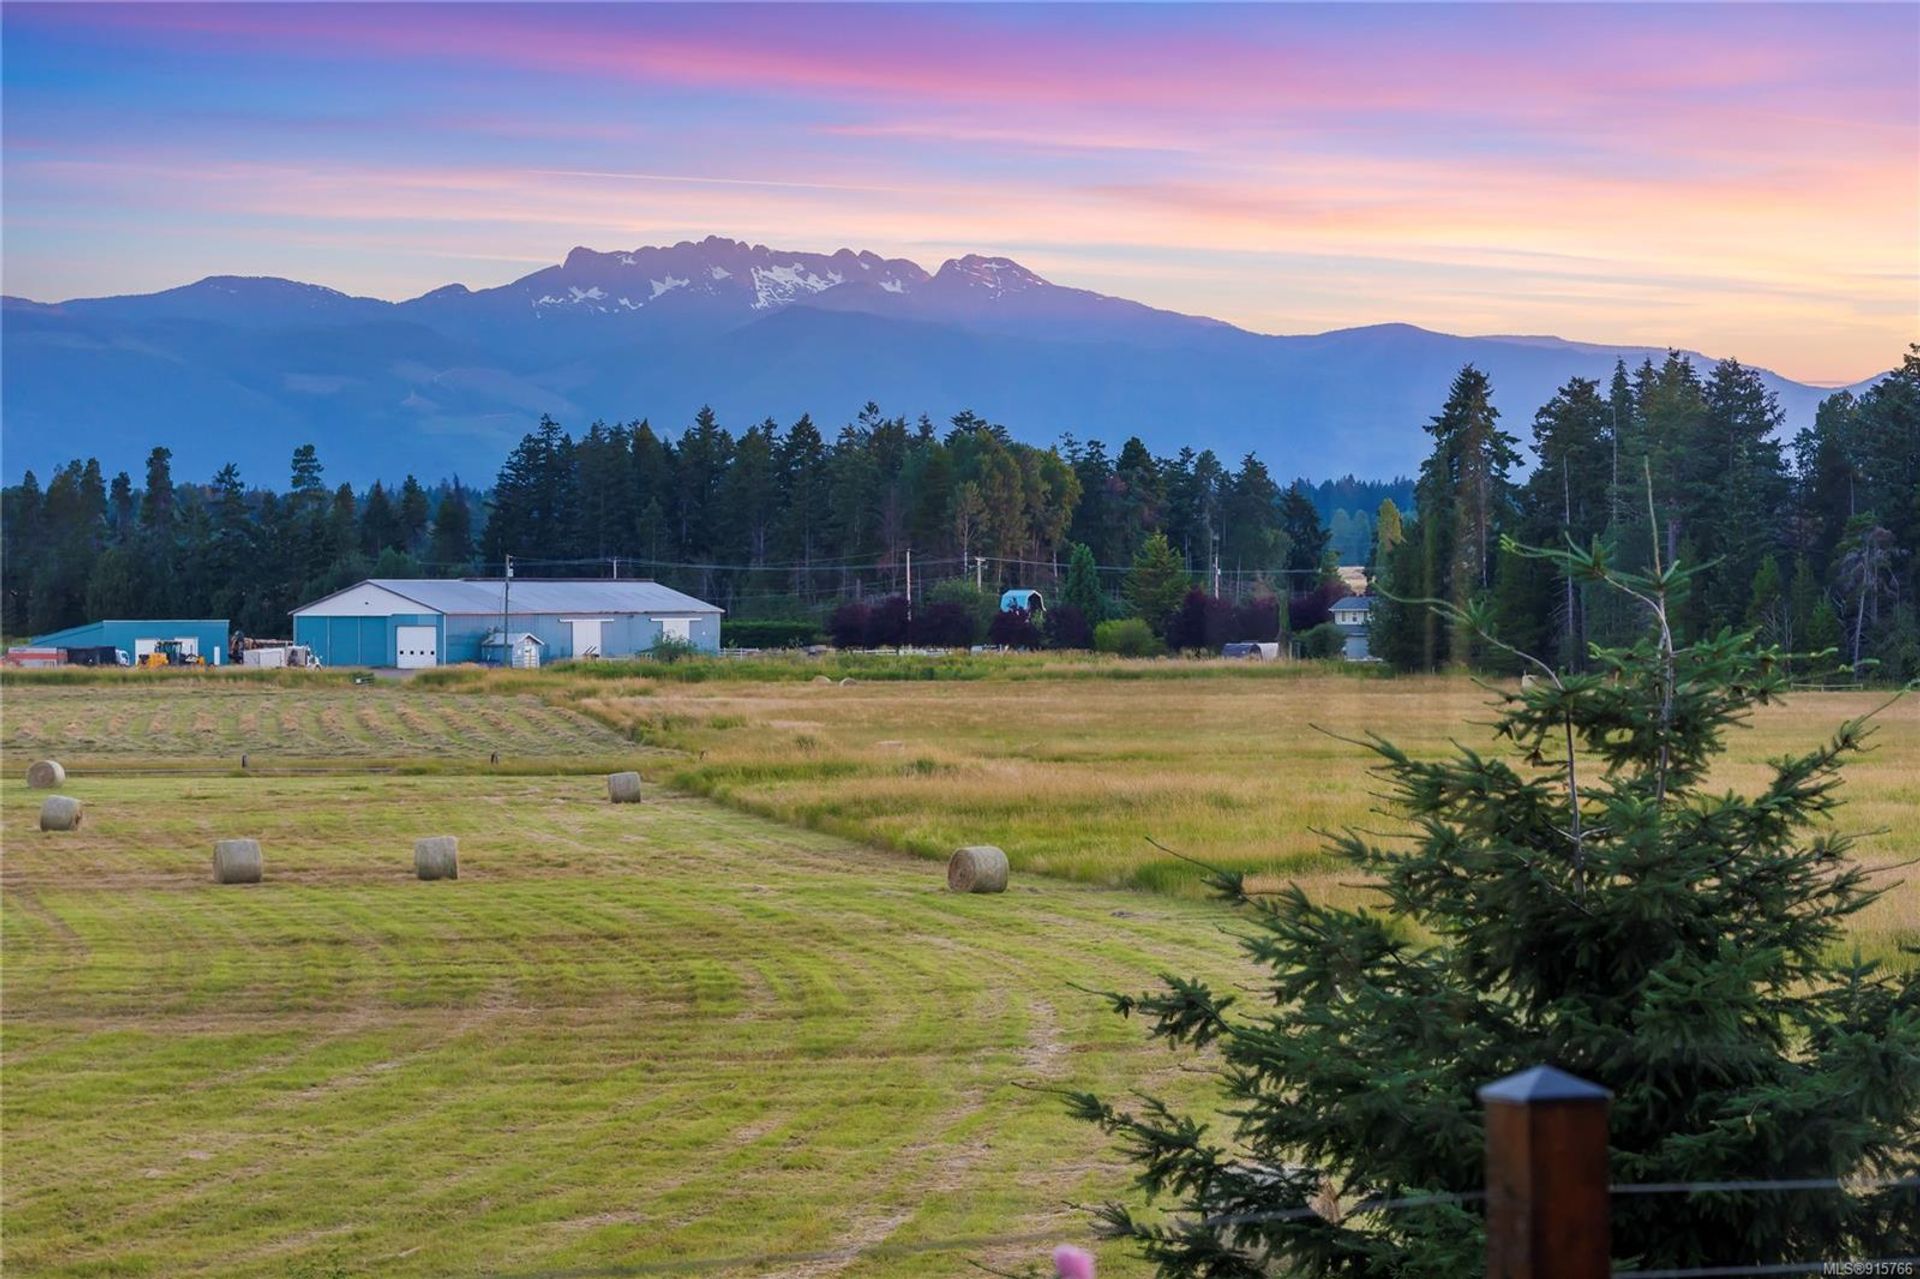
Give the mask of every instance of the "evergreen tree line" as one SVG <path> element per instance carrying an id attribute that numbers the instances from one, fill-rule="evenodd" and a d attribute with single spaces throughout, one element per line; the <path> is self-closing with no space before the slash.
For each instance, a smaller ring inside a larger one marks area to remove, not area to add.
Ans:
<path id="1" fill-rule="evenodd" d="M 785 428 L 770 419 L 733 434 L 705 409 L 674 438 L 645 422 L 593 424 L 577 438 L 547 417 L 511 451 L 489 491 L 448 483 L 328 487 L 314 446 L 295 450 L 285 492 L 248 487 L 230 464 L 205 485 L 176 482 L 167 448 L 153 449 L 142 484 L 123 472 L 108 484 L 96 459 L 59 468 L 43 490 L 33 473 L 4 491 L 0 522 L 5 558 L 4 631 L 17 637 L 107 616 L 225 615 L 250 634 L 283 634 L 290 608 L 368 576 L 497 574 L 509 555 L 527 576 L 649 576 L 723 605 L 734 618 L 806 618 L 822 623 L 841 600 L 903 593 L 912 552 L 915 596 L 943 579 L 969 579 L 988 591 L 1015 584 L 1049 587 L 1063 583 L 1066 551 L 1077 542 L 1093 551 L 1111 614 L 1126 610 L 1125 576 L 1156 533 L 1176 555 L 1183 583 L 1219 564 L 1221 589 L 1236 596 L 1267 592 L 1268 580 L 1313 582 L 1335 553 L 1320 507 L 1331 500 L 1364 503 L 1396 486 L 1347 479 L 1283 489 L 1251 453 L 1230 469 L 1209 450 L 1156 459 L 1136 437 L 1111 456 L 1099 440 L 1040 448 L 1013 441 L 1005 428 L 963 411 L 944 428 L 867 408 L 829 440 L 807 415 Z M 1371 514 L 1357 506 L 1336 512 L 1351 545 L 1370 535 Z"/>
<path id="2" fill-rule="evenodd" d="M 1414 486 L 1415 518 L 1381 508 L 1371 568 L 1383 596 L 1373 606 L 1372 651 L 1404 670 L 1506 665 L 1503 655 L 1474 634 L 1483 621 L 1501 640 L 1575 672 L 1589 667 L 1591 645 L 1621 645 L 1639 625 L 1629 599 L 1565 572 L 1551 561 L 1502 550 L 1502 539 L 1531 546 L 1579 546 L 1618 570 L 1639 574 L 1680 563 L 1696 570 L 1671 619 L 1682 642 L 1747 628 L 1790 653 L 1836 649 L 1843 663 L 1875 662 L 1879 676 L 1905 680 L 1920 674 L 1920 407 L 1920 345 L 1892 373 L 1861 395 L 1839 392 L 1821 403 L 1814 423 L 1782 447 L 1780 406 L 1753 370 L 1725 359 L 1704 374 L 1677 352 L 1633 370 L 1618 363 L 1609 382 L 1572 378 L 1533 417 L 1531 446 L 1538 464 L 1523 483 L 1513 479 L 1520 441 L 1501 428 L 1488 377 L 1470 366 L 1457 375 L 1442 411 L 1426 426 L 1433 445 Z M 1444 601 L 1446 611 L 1412 604 L 1419 599 Z"/>
<path id="3" fill-rule="evenodd" d="M 283 493 L 247 487 L 233 464 L 222 467 L 209 485 L 176 483 L 169 449 L 157 446 L 149 454 L 140 488 L 124 470 L 107 483 L 97 459 L 71 462 L 55 471 L 43 491 L 32 471 L 0 494 L 0 627 L 10 636 L 42 633 L 98 618 L 223 617 L 250 635 L 286 635 L 292 607 L 370 576 L 419 576 L 428 562 L 456 575 L 472 565 L 475 499 L 457 480 L 427 488 L 411 475 L 393 490 L 378 481 L 358 496 L 348 483 L 329 489 L 314 445 L 301 445 L 292 455 L 289 488 Z"/>

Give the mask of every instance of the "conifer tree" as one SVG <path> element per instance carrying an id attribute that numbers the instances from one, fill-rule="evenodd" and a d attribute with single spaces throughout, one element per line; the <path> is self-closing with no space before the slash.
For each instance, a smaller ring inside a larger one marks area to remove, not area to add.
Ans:
<path id="1" fill-rule="evenodd" d="M 1569 380 L 1535 416 L 1532 429 L 1536 468 L 1519 493 L 1514 535 L 1537 545 L 1589 544 L 1608 530 L 1610 455 L 1608 433 L 1612 410 L 1593 380 L 1577 377 Z M 1500 627 L 1508 642 L 1551 658 L 1556 667 L 1575 670 L 1583 662 L 1589 634 L 1588 592 L 1541 560 L 1510 560 L 1501 563 L 1497 590 Z"/>
<path id="2" fill-rule="evenodd" d="M 464 491 L 456 485 L 440 499 L 435 516 L 427 557 L 436 575 L 450 577 L 462 576 L 470 569 L 473 553 L 472 512 Z"/>
<path id="3" fill-rule="evenodd" d="M 397 509 L 382 483 L 376 480 L 369 489 L 360 516 L 360 551 L 370 557 L 376 557 L 387 548 L 400 546 L 404 540 Z"/>
<path id="4" fill-rule="evenodd" d="M 422 546 L 428 530 L 431 516 L 430 504 L 425 490 L 413 474 L 409 474 L 405 477 L 400 493 L 398 516 L 403 548 L 416 553 Z"/>
<path id="5" fill-rule="evenodd" d="M 123 470 L 115 474 L 109 490 L 109 511 L 108 518 L 112 541 L 117 545 L 126 544 L 134 538 L 136 530 L 135 512 L 136 501 L 129 473 Z"/>
<path id="6" fill-rule="evenodd" d="M 1456 376 L 1443 409 L 1426 426 L 1434 445 L 1422 466 L 1416 490 L 1417 513 L 1398 552 L 1389 557 L 1383 584 L 1383 605 L 1377 605 L 1371 629 L 1382 638 L 1382 656 L 1404 669 L 1430 669 L 1449 664 L 1464 665 L 1471 655 L 1473 634 L 1457 625 L 1445 625 L 1438 610 L 1402 607 L 1393 599 L 1444 599 L 1457 613 L 1484 596 L 1492 583 L 1497 539 L 1510 522 L 1514 503 L 1508 472 L 1517 461 L 1516 438 L 1498 429 L 1488 376 L 1469 364 Z"/>
<path id="7" fill-rule="evenodd" d="M 1179 605 L 1191 584 L 1189 575 L 1163 534 L 1157 531 L 1148 537 L 1135 557 L 1125 583 L 1126 597 L 1136 617 L 1146 622 L 1156 635 L 1163 635 L 1168 618 Z"/>
<path id="8" fill-rule="evenodd" d="M 1787 652 L 1791 652 L 1795 642 L 1791 610 L 1788 605 L 1786 586 L 1776 557 L 1770 555 L 1764 558 L 1754 576 L 1749 591 L 1749 601 L 1745 621 L 1746 626 L 1767 642 L 1777 645 Z"/>
<path id="9" fill-rule="evenodd" d="M 789 429 L 780 449 L 782 523 L 779 531 L 780 559 L 799 566 L 794 571 L 795 588 L 804 591 L 811 582 L 807 566 L 824 555 L 829 522 L 828 507 L 829 478 L 824 441 L 809 415 L 803 415 Z"/>
<path id="10" fill-rule="evenodd" d="M 1329 547 L 1330 537 L 1311 498 L 1299 481 L 1286 490 L 1279 503 L 1280 528 L 1288 539 L 1285 566 L 1290 572 L 1289 582 L 1295 590 L 1311 589 L 1313 580 Z"/>
<path id="11" fill-rule="evenodd" d="M 1143 1015 L 1156 1038 L 1213 1051 L 1234 1129 L 1223 1137 L 1155 1099 L 1122 1105 L 1076 1093 L 1071 1108 L 1121 1141 L 1144 1192 L 1174 1215 L 1150 1220 L 1115 1202 L 1098 1214 L 1110 1233 L 1133 1241 L 1164 1279 L 1311 1276 L 1449 1277 L 1478 1273 L 1483 1255 L 1481 1083 L 1545 1062 L 1609 1087 L 1611 1179 L 1626 1184 L 1811 1179 L 1810 1191 L 1615 1195 L 1612 1238 L 1621 1268 L 1731 1267 L 1912 1254 L 1920 1237 L 1920 1190 L 1874 1183 L 1920 1173 L 1920 978 L 1835 953 L 1845 923 L 1881 892 L 1827 822 L 1838 806 L 1841 765 L 1862 750 L 1872 726 L 1849 720 L 1825 744 L 1774 762 L 1755 792 L 1726 792 L 1707 781 L 1731 731 L 1786 690 L 1780 651 L 1731 632 L 1677 646 L 1670 613 L 1693 573 L 1657 563 L 1644 574 L 1618 569 L 1602 554 L 1515 549 L 1629 596 L 1645 628 L 1629 647 L 1600 650 L 1593 673 L 1569 675 L 1517 654 L 1540 677 L 1531 689 L 1499 695 L 1495 753 L 1459 747 L 1446 759 L 1414 758 L 1379 735 L 1362 741 L 1406 826 L 1400 836 L 1346 833 L 1331 851 L 1377 884 L 1378 906 L 1356 909 L 1315 903 L 1297 886 L 1255 894 L 1238 872 L 1214 871 L 1213 886 L 1251 914 L 1246 953 L 1267 971 L 1256 1005 L 1176 977 L 1155 993 L 1110 996 L 1119 1013 Z M 1452 623 L 1487 633 L 1485 612 L 1438 605 Z M 1428 1196 L 1435 1201 L 1390 1212 L 1366 1201 Z"/>
<path id="12" fill-rule="evenodd" d="M 726 508 L 723 520 L 728 558 L 757 566 L 769 559 L 774 522 L 778 515 L 779 477 L 776 464 L 777 424 L 770 418 L 744 432 L 737 442 L 733 460 L 720 489 Z"/>
<path id="13" fill-rule="evenodd" d="M 217 472 L 213 481 L 210 508 L 210 537 L 200 553 L 202 562 L 201 574 L 208 585 L 208 613 L 212 616 L 240 619 L 247 603 L 246 585 L 249 575 L 257 571 L 258 534 L 247 506 L 245 490 L 238 467 L 230 462 Z"/>
<path id="14" fill-rule="evenodd" d="M 1091 549 L 1082 543 L 1073 543 L 1070 551 L 1066 576 L 1061 593 L 1061 603 L 1077 609 L 1088 627 L 1096 625 L 1106 617 L 1106 600 L 1099 583 L 1097 567 Z"/>

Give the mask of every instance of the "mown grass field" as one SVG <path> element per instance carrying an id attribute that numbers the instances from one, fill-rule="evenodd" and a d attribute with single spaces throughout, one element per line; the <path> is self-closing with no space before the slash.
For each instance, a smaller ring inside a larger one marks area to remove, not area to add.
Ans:
<path id="1" fill-rule="evenodd" d="M 329 763 L 479 766 L 498 754 L 504 764 L 596 761 L 632 753 L 632 743 L 600 721 L 528 694 L 479 698 L 454 696 L 385 681 L 360 686 L 338 683 L 253 682 L 217 676 L 196 679 L 145 674 L 78 686 L 16 679 L 3 693 L 6 712 L 0 747 L 20 757 L 51 751 L 76 770 L 237 768 L 244 753 L 250 767 L 321 765 Z"/>
<path id="2" fill-rule="evenodd" d="M 1038 1261 L 1053 1241 L 1088 1238 L 1083 1203 L 1120 1190 L 1127 1175 L 1100 1135 L 1069 1120 L 1050 1085 L 1195 1094 L 1204 1081 L 1076 986 L 1138 988 L 1165 970 L 1244 978 L 1214 907 L 1024 875 L 1005 897 L 951 896 L 937 866 L 682 796 L 615 808 L 595 775 L 237 776 L 224 768 L 164 777 L 115 773 L 166 747 L 197 751 L 204 735 L 293 698 L 287 748 L 309 751 L 339 693 L 261 688 L 204 700 L 183 685 L 74 703 L 60 690 L 7 687 L 0 933 L 4 980 L 4 1210 L 8 1275 L 534 1275 L 781 1253 L 782 1259 L 672 1273 L 886 1276 L 970 1274 L 969 1259 L 1008 1269 Z M 89 806 L 80 832 L 42 836 L 20 774 L 62 726 L 124 715 L 135 742 L 63 787 Z M 259 837 L 268 863 L 262 885 L 217 887 L 208 878 L 211 841 L 226 834 Z M 429 832 L 461 837 L 461 879 L 428 884 L 410 877 L 411 840 Z M 443 730 L 485 721 L 494 699 L 418 697 Z M 380 688 L 375 705 L 404 725 L 412 691 Z M 917 1252 L 927 1240 L 1044 1238 Z M 426 734 L 407 739 L 430 756 L 467 745 Z M 1103 1274 L 1146 1273 L 1116 1252 Z"/>
<path id="3" fill-rule="evenodd" d="M 1426 753 L 1477 736 L 1487 694 L 1463 680 L 1382 680 L 1263 667 L 1016 663 L 852 664 L 854 684 L 814 684 L 807 663 L 499 675 L 453 671 L 409 685 L 179 678 L 3 683 L 0 904 L 5 1244 L 8 1275 L 641 1274 L 709 1260 L 679 1273 L 886 1276 L 972 1273 L 968 1260 L 1014 1270 L 1045 1254 L 1042 1241 L 916 1252 L 928 1240 L 1088 1237 L 1082 1204 L 1121 1190 L 1128 1173 L 1100 1136 L 1067 1120 L 1050 1085 L 1203 1097 L 1207 1081 L 1076 987 L 1135 989 L 1163 970 L 1246 981 L 1219 907 L 1193 899 L 1195 870 L 1147 841 L 1352 900 L 1365 890 L 1326 862 L 1317 828 L 1373 823 L 1364 752 L 1336 738 L 1376 728 Z M 1848 828 L 1889 828 L 1858 846 L 1873 866 L 1913 856 L 1920 787 L 1920 708 L 1904 703 L 1883 718 L 1878 751 L 1850 770 Z M 1803 694 L 1733 737 L 1725 784 L 1755 785 L 1766 757 L 1809 745 L 1879 700 L 1871 694 Z M 1004 898 L 949 896 L 935 861 L 961 842 L 998 842 L 1023 872 Z M 77 765 L 65 789 L 89 804 L 81 832 L 41 836 L 21 773 L 42 753 Z M 1856 924 L 1870 954 L 1920 940 L 1920 894 L 1910 880 Z M 207 875 L 212 840 L 230 834 L 263 840 L 267 882 L 217 889 Z M 410 877 L 411 840 L 440 832 L 461 837 L 462 878 L 426 885 Z M 598 773 L 622 763 L 679 788 L 639 807 L 606 805 Z M 1138 1262 L 1109 1250 L 1102 1275 L 1144 1276 Z"/>

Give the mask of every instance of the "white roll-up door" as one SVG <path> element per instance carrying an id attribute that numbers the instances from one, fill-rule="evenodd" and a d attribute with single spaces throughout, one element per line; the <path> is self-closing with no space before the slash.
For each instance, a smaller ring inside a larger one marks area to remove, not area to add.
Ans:
<path id="1" fill-rule="evenodd" d="M 397 666 L 402 669 L 432 667 L 437 665 L 437 632 L 434 626 L 403 626 L 396 627 Z"/>

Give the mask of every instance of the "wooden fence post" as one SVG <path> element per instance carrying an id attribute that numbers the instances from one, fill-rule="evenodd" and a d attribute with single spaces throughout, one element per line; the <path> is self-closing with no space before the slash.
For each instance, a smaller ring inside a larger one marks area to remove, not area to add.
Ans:
<path id="1" fill-rule="evenodd" d="M 1609 1090 L 1544 1064 L 1483 1086 L 1477 1093 L 1486 1110 L 1487 1279 L 1607 1279 L 1610 1273 L 1608 1123 Z"/>

